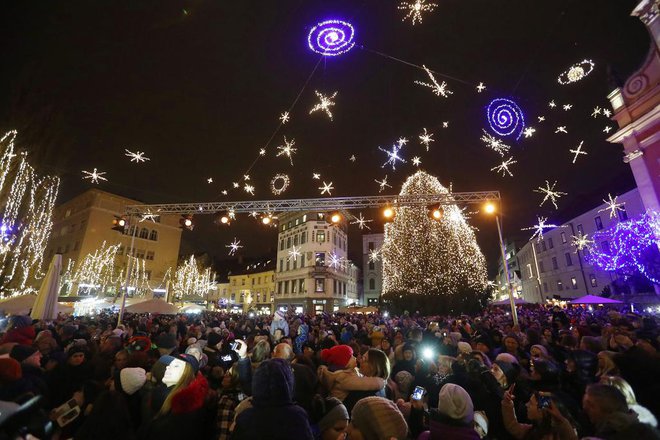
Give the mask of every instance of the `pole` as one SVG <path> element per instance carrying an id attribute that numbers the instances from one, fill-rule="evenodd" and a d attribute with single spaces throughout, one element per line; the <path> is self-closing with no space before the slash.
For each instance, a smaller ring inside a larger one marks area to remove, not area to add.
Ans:
<path id="1" fill-rule="evenodd" d="M 496 216 L 496 220 L 498 231 L 500 248 L 504 269 L 509 297 L 514 327 L 518 325 L 518 319 L 513 294 L 509 271 L 505 253 L 505 248 L 502 236 L 501 228 L 498 214 Z"/>
<path id="2" fill-rule="evenodd" d="M 130 280 L 130 276 L 132 268 L 132 261 L 130 253 L 134 253 L 134 243 L 135 237 L 137 230 L 137 225 L 132 225 L 133 216 L 131 215 L 129 218 L 129 227 L 133 227 L 129 249 L 127 249 L 127 267 L 124 285 L 118 318 L 117 325 L 121 324 L 124 312 L 125 307 L 126 297 L 128 290 Z"/>

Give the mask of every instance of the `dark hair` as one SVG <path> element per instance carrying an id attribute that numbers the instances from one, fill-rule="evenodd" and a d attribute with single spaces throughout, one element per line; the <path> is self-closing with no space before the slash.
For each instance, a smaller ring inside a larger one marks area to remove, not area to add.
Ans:
<path id="1" fill-rule="evenodd" d="M 624 412 L 628 412 L 628 405 L 625 396 L 620 390 L 613 386 L 598 383 L 587 385 L 585 393 L 597 400 L 605 413 Z"/>
<path id="2" fill-rule="evenodd" d="M 526 440 L 540 440 L 551 434 L 556 432 L 553 418 L 547 410 L 543 412 L 543 418 L 539 421 L 533 423 L 532 429 L 528 430 L 523 439 Z M 561 398 L 557 395 L 548 393 L 543 393 L 549 396 L 552 402 L 562 415 L 571 425 L 577 431 L 579 428 L 577 423 L 572 416 L 571 413 Z M 536 399 L 539 400 L 540 393 L 535 392 Z"/>
<path id="3" fill-rule="evenodd" d="M 126 439 L 131 440 L 135 439 L 135 435 L 133 431 L 127 408 L 126 402 L 120 394 L 114 391 L 105 391 L 99 395 L 94 403 L 91 412 L 73 438 L 76 440 L 103 440 Z"/>

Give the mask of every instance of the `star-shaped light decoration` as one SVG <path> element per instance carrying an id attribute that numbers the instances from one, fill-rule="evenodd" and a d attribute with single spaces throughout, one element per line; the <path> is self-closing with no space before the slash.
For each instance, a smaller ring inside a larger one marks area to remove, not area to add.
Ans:
<path id="1" fill-rule="evenodd" d="M 349 159 L 350 161 L 354 162 L 356 161 L 356 157 L 355 155 L 351 155 Z"/>
<path id="2" fill-rule="evenodd" d="M 236 188 L 240 188 L 240 184 L 237 182 L 232 182 L 233 187 Z"/>
<path id="3" fill-rule="evenodd" d="M 238 240 L 237 240 L 236 236 L 233 241 L 233 242 L 228 245 L 225 245 L 226 248 L 230 248 L 228 255 L 231 256 L 235 255 L 235 254 L 238 250 L 239 249 L 243 247 L 240 243 L 242 241 Z"/>
<path id="4" fill-rule="evenodd" d="M 562 133 L 567 134 L 567 130 L 566 126 L 558 126 L 555 131 L 555 134 L 560 133 Z"/>
<path id="5" fill-rule="evenodd" d="M 339 256 L 335 253 L 331 252 L 329 256 L 329 267 L 331 267 L 335 269 L 339 269 L 344 267 L 345 259 Z"/>
<path id="6" fill-rule="evenodd" d="M 207 181 L 207 183 L 211 184 L 213 183 L 213 179 L 214 178 L 210 177 L 206 179 Z"/>
<path id="7" fill-rule="evenodd" d="M 609 135 L 609 133 L 612 129 L 612 127 L 608 126 L 606 126 L 603 130 L 603 132 L 608 133 Z"/>
<path id="8" fill-rule="evenodd" d="M 517 163 L 517 161 L 513 160 L 513 157 L 510 157 L 510 158 L 505 161 L 504 161 L 499 165 L 495 167 L 491 168 L 491 171 L 501 172 L 503 177 L 505 177 L 507 173 L 509 176 L 513 177 L 513 175 L 510 171 L 508 166 Z"/>
<path id="9" fill-rule="evenodd" d="M 554 100 L 551 100 L 549 103 L 549 107 L 551 108 L 555 108 L 557 106 Z"/>
<path id="10" fill-rule="evenodd" d="M 419 167 L 421 163 L 421 161 L 420 157 L 416 156 L 412 158 L 412 161 L 413 165 Z"/>
<path id="11" fill-rule="evenodd" d="M 319 173 L 313 173 L 313 179 L 318 180 L 320 180 L 321 177 Z"/>
<path id="12" fill-rule="evenodd" d="M 400 149 L 408 143 L 408 139 L 404 137 L 400 137 L 397 141 L 397 143 L 399 146 Z"/>
<path id="13" fill-rule="evenodd" d="M 250 217 L 257 218 L 259 215 L 260 214 L 256 211 L 253 211 L 248 214 Z"/>
<path id="14" fill-rule="evenodd" d="M 282 124 L 286 124 L 290 119 L 290 115 L 288 111 L 284 111 L 286 112 L 281 113 L 279 117 L 279 119 Z"/>
<path id="15" fill-rule="evenodd" d="M 483 92 L 486 88 L 486 86 L 482 83 L 484 82 L 480 82 L 476 87 L 476 88 L 478 92 L 479 93 Z"/>
<path id="16" fill-rule="evenodd" d="M 593 118 L 597 118 L 597 116 L 601 114 L 602 109 L 598 106 L 596 106 L 593 110 L 591 114 L 591 115 Z"/>
<path id="17" fill-rule="evenodd" d="M 368 259 L 369 263 L 373 263 L 377 262 L 380 258 L 380 249 L 372 249 L 370 250 L 369 251 L 369 255 Z"/>
<path id="18" fill-rule="evenodd" d="M 131 162 L 135 162 L 138 163 L 147 161 L 151 160 L 148 157 L 144 156 L 147 153 L 138 151 L 132 152 L 127 149 L 125 149 L 125 156 L 131 157 Z"/>
<path id="19" fill-rule="evenodd" d="M 250 179 L 250 175 L 247 174 L 243 176 L 243 178 L 245 181 L 249 181 Z"/>
<path id="20" fill-rule="evenodd" d="M 83 175 L 84 173 L 83 179 L 90 179 L 91 183 L 99 184 L 99 180 L 105 181 L 109 180 L 106 178 L 102 176 L 108 173 L 104 172 L 101 172 L 97 171 L 97 168 L 94 168 L 92 172 L 82 170 Z"/>
<path id="21" fill-rule="evenodd" d="M 429 133 L 426 128 L 423 128 L 423 132 L 420 136 L 419 134 L 420 143 L 425 146 L 427 152 L 428 150 L 429 152 L 429 144 L 434 141 L 433 137 L 433 133 Z"/>
<path id="22" fill-rule="evenodd" d="M 545 229 L 549 229 L 554 228 L 559 226 L 552 224 L 546 224 L 547 218 L 545 217 L 537 217 L 538 223 L 531 227 L 523 228 L 520 230 L 535 230 L 534 234 L 530 238 L 530 240 L 537 236 L 537 242 L 543 239 L 543 233 Z"/>
<path id="23" fill-rule="evenodd" d="M 543 116 L 539 116 L 537 117 L 538 121 L 539 122 L 543 122 L 545 121 L 545 117 Z"/>
<path id="24" fill-rule="evenodd" d="M 290 140 L 292 141 L 288 141 L 284 135 L 284 144 L 277 147 L 278 151 L 276 158 L 283 155 L 287 156 L 290 160 L 291 165 L 293 165 L 292 156 L 298 149 L 294 147 L 295 143 L 295 139 Z"/>
<path id="25" fill-rule="evenodd" d="M 289 261 L 293 260 L 295 261 L 302 255 L 301 250 L 301 246 L 297 247 L 294 245 L 290 251 L 288 253 L 288 259 Z"/>
<path id="26" fill-rule="evenodd" d="M 577 148 L 575 149 L 570 149 L 569 152 L 575 155 L 574 156 L 572 162 L 574 165 L 579 155 L 585 155 L 589 154 L 586 151 L 582 150 L 582 148 L 584 141 L 581 141 Z"/>
<path id="27" fill-rule="evenodd" d="M 349 223 L 352 224 L 357 224 L 360 230 L 362 230 L 366 227 L 370 231 L 370 227 L 365 224 L 374 221 L 370 219 L 368 220 L 364 218 L 362 213 L 360 212 L 358 217 L 354 217 L 354 220 Z"/>
<path id="28" fill-rule="evenodd" d="M 261 148 L 259 151 L 259 155 L 261 156 L 265 156 L 266 154 L 266 150 L 265 148 Z"/>
<path id="29" fill-rule="evenodd" d="M 414 81 L 415 84 L 421 85 L 430 88 L 437 96 L 441 96 L 445 98 L 454 93 L 447 89 L 447 84 L 443 81 L 442 83 L 438 83 L 433 74 L 427 67 L 423 65 L 423 69 L 425 70 L 429 77 L 432 83 L 427 83 L 419 81 Z"/>
<path id="30" fill-rule="evenodd" d="M 442 123 L 442 127 L 444 128 L 448 128 L 449 124 L 449 121 L 443 121 Z"/>
<path id="31" fill-rule="evenodd" d="M 526 139 L 527 138 L 532 137 L 536 130 L 533 127 L 529 126 L 530 127 L 526 127 L 523 131 L 523 133 Z"/>
<path id="32" fill-rule="evenodd" d="M 588 247 L 594 243 L 594 241 L 590 239 L 588 239 L 588 234 L 577 233 L 579 234 L 576 236 L 572 236 L 572 240 L 571 244 L 576 248 L 576 254 L 578 250 L 579 251 L 583 250 Z"/>
<path id="33" fill-rule="evenodd" d="M 502 156 L 502 157 L 509 151 L 511 147 L 505 144 L 499 139 L 493 136 L 489 133 L 482 129 L 483 133 L 480 139 L 487 144 L 487 146 Z"/>
<path id="34" fill-rule="evenodd" d="M 598 212 L 602 212 L 609 211 L 609 218 L 615 218 L 617 215 L 617 211 L 626 211 L 623 207 L 625 204 L 625 202 L 619 203 L 617 200 L 618 196 L 611 197 L 613 196 L 608 193 L 608 200 L 604 199 L 603 198 L 603 202 L 606 203 L 606 207 L 602 209 L 598 210 Z"/>
<path id="35" fill-rule="evenodd" d="M 154 224 L 156 221 L 156 217 L 159 217 L 159 214 L 155 214 L 153 213 L 149 210 L 147 210 L 147 212 L 141 214 L 141 218 L 139 221 L 139 222 L 143 222 L 149 220 L 153 222 Z"/>
<path id="36" fill-rule="evenodd" d="M 222 189 L 221 194 L 226 196 L 228 193 L 228 191 L 227 190 L 223 190 Z"/>
<path id="37" fill-rule="evenodd" d="M 605 117 L 609 118 L 611 116 L 612 112 L 608 109 L 603 109 L 602 112 Z"/>
<path id="38" fill-rule="evenodd" d="M 333 190 L 335 188 L 332 186 L 333 182 L 328 183 L 324 182 L 323 182 L 322 186 L 317 189 L 321 190 L 321 195 L 325 194 L 326 193 L 329 195 L 331 195 L 331 190 Z"/>
<path id="39" fill-rule="evenodd" d="M 413 26 L 418 22 L 422 24 L 422 12 L 432 12 L 438 5 L 434 3 L 427 3 L 426 0 L 415 0 L 414 2 L 410 2 L 404 1 L 399 4 L 398 9 L 401 10 L 407 10 L 407 15 L 401 20 L 404 21 L 410 18 Z"/>
<path id="40" fill-rule="evenodd" d="M 379 184 L 379 193 L 380 193 L 387 187 L 392 188 L 392 186 L 387 183 L 387 179 L 388 177 L 386 174 L 384 178 L 382 181 L 377 181 L 379 180 L 375 179 L 375 182 Z"/>
<path id="41" fill-rule="evenodd" d="M 254 195 L 255 187 L 251 185 L 247 184 L 243 187 L 244 191 L 252 195 Z"/>
<path id="42" fill-rule="evenodd" d="M 236 220 L 236 213 L 234 208 L 230 208 L 228 211 L 227 216 L 232 220 Z"/>
<path id="43" fill-rule="evenodd" d="M 553 205 L 558 210 L 558 206 L 556 202 L 559 198 L 567 194 L 568 193 L 554 190 L 557 183 L 555 180 L 551 186 L 546 179 L 545 183 L 545 187 L 539 187 L 533 191 L 545 195 L 539 206 L 543 206 L 544 203 L 549 200 Z"/>
<path id="44" fill-rule="evenodd" d="M 391 164 L 394 171 L 395 169 L 397 161 L 404 163 L 408 162 L 398 154 L 401 148 L 403 147 L 404 143 L 402 143 L 400 139 L 397 143 L 393 145 L 391 151 L 381 148 L 383 147 L 378 147 L 378 149 L 386 153 L 389 159 L 382 165 L 382 169 L 389 164 Z"/>
<path id="45" fill-rule="evenodd" d="M 336 91 L 329 97 L 315 90 L 315 93 L 319 99 L 320 102 L 312 107 L 312 109 L 308 112 L 311 114 L 317 111 L 324 111 L 331 121 L 333 120 L 333 115 L 330 108 L 336 104 L 333 100 L 337 95 L 338 92 Z"/>
<path id="46" fill-rule="evenodd" d="M 564 111 L 568 111 L 572 108 L 572 104 L 565 104 L 562 106 Z"/>

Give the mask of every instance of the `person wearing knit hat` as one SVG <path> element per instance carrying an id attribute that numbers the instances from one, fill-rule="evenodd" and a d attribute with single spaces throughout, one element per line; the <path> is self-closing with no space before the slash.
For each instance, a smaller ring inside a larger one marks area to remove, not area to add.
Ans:
<path id="1" fill-rule="evenodd" d="M 319 429 L 321 440 L 336 440 L 341 433 L 346 431 L 348 425 L 349 417 L 348 411 L 341 401 L 333 397 L 330 397 L 323 399 L 319 397 L 314 403 L 322 408 L 318 409 L 322 414 L 317 424 Z"/>
<path id="2" fill-rule="evenodd" d="M 516 363 L 507 362 L 502 360 L 497 360 L 492 364 L 491 371 L 495 377 L 500 385 L 505 389 L 512 385 L 517 379 L 520 372 L 520 366 Z"/>
<path id="3" fill-rule="evenodd" d="M 353 354 L 353 349 L 347 345 L 337 345 L 329 349 L 323 349 L 321 352 L 321 360 L 328 364 L 329 371 L 335 371 L 339 369 L 350 368 L 354 368 L 356 365 L 356 360 Z"/>
<path id="4" fill-rule="evenodd" d="M 394 402 L 382 397 L 372 396 L 361 399 L 357 402 L 352 411 L 351 417 L 351 421 L 348 426 L 347 431 L 349 438 L 362 438 L 365 440 L 378 440 L 394 438 L 399 439 L 403 439 L 407 438 L 408 432 L 408 427 L 404 418 Z"/>
<path id="5" fill-rule="evenodd" d="M 514 364 L 519 364 L 519 363 L 518 359 L 514 356 L 508 353 L 501 353 L 496 356 L 495 361 L 500 361 L 509 363 Z"/>
<path id="6" fill-rule="evenodd" d="M 199 368 L 199 362 L 197 358 L 194 355 L 190 354 L 181 354 L 177 356 L 177 358 L 182 360 L 187 363 L 191 365 L 195 374 L 198 372 Z"/>
<path id="7" fill-rule="evenodd" d="M 396 398 L 401 398 L 407 401 L 411 393 L 411 387 L 415 379 L 416 378 L 407 371 L 399 371 L 394 377 L 394 381 L 396 384 L 397 391 L 396 389 L 395 394 Z"/>
<path id="8" fill-rule="evenodd" d="M 342 345 L 338 345 L 328 349 L 321 350 L 321 359 L 327 361 L 331 366 L 346 365 L 343 369 L 337 369 L 333 371 L 328 367 L 324 365 L 320 366 L 317 371 L 321 385 L 328 391 L 328 395 L 337 398 L 342 401 L 346 399 L 351 391 L 370 392 L 376 393 L 384 389 L 387 378 L 375 376 L 372 377 L 363 375 L 356 367 L 356 359 L 352 355 L 353 352 L 350 346 Z"/>
<path id="9" fill-rule="evenodd" d="M 161 355 L 171 355 L 176 350 L 177 346 L 177 340 L 175 335 L 171 333 L 162 333 L 156 338 L 155 342 Z"/>
<path id="10" fill-rule="evenodd" d="M 121 387 L 121 391 L 129 395 L 133 395 L 142 388 L 146 381 L 146 371 L 142 368 L 123 368 L 119 373 L 119 383 Z"/>
<path id="11" fill-rule="evenodd" d="M 429 430 L 419 435 L 418 440 L 425 440 L 437 438 L 471 440 L 480 440 L 479 434 L 475 431 L 473 426 L 474 416 L 474 407 L 470 396 L 461 386 L 449 383 L 444 385 L 441 389 L 439 395 L 438 408 L 430 410 L 429 417 Z"/>
<path id="12" fill-rule="evenodd" d="M 10 353 L 11 357 L 16 360 L 20 363 L 27 363 L 36 367 L 39 368 L 41 359 L 41 353 L 36 349 L 32 347 L 18 344 L 13 347 Z"/>
<path id="13" fill-rule="evenodd" d="M 464 341 L 459 341 L 458 344 L 458 350 L 459 354 L 468 354 L 472 352 L 472 348 L 469 343 L 468 343 Z"/>
<path id="14" fill-rule="evenodd" d="M 4 385 L 8 383 L 14 382 L 22 378 L 22 372 L 21 367 L 19 362 L 12 358 L 0 358 L 0 384 Z"/>
<path id="15" fill-rule="evenodd" d="M 538 344 L 536 344 L 531 346 L 530 351 L 531 357 L 535 359 L 538 358 L 549 359 L 550 357 L 547 348 L 542 345 Z"/>

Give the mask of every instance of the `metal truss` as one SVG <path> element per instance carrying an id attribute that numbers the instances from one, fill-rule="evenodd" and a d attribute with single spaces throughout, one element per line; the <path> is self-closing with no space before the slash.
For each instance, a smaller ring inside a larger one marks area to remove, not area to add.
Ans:
<path id="1" fill-rule="evenodd" d="M 435 204 L 446 205 L 460 205 L 479 204 L 487 202 L 497 202 L 501 199 L 499 191 L 482 191 L 480 192 L 455 192 L 443 194 L 416 195 L 410 196 L 388 195 L 326 198 L 244 201 L 210 202 L 159 204 L 131 205 L 126 206 L 125 211 L 126 215 L 143 215 L 150 214 L 154 215 L 177 214 L 187 215 L 192 214 L 212 214 L 232 210 L 236 213 L 249 213 L 253 212 L 266 213 L 274 213 L 308 211 L 350 210 L 372 208 L 429 205 Z"/>

